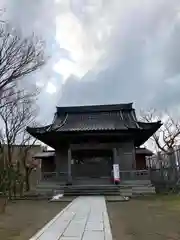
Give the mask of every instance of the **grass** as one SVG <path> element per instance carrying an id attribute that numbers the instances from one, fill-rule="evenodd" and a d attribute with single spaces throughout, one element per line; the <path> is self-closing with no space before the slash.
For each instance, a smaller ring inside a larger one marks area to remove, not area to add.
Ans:
<path id="1" fill-rule="evenodd" d="M 180 239 L 180 197 L 173 195 L 169 196 L 155 195 L 156 196 L 145 197 L 141 197 L 137 199 L 133 199 L 128 202 L 123 202 L 107 203 L 108 211 L 114 240 L 152 240 L 176 240 Z"/>
<path id="2" fill-rule="evenodd" d="M 133 199 L 127 202 L 107 202 L 107 206 L 114 240 L 176 240 L 180 239 L 180 197 L 175 195 L 155 195 L 147 197 L 140 197 L 136 199 Z M 46 201 L 36 201 L 24 200 L 20 201 L 12 202 L 8 204 L 5 214 L 0 214 L 0 239 L 5 240 L 28 240 L 33 235 L 49 221 L 69 203 L 62 202 L 50 203 Z"/>
<path id="3" fill-rule="evenodd" d="M 0 239 L 5 240 L 27 240 L 32 236 L 48 222 L 67 205 L 67 203 L 61 202 L 52 203 L 45 201 L 39 201 L 21 200 L 23 201 L 10 202 L 8 205 L 4 214 L 0 214 Z"/>

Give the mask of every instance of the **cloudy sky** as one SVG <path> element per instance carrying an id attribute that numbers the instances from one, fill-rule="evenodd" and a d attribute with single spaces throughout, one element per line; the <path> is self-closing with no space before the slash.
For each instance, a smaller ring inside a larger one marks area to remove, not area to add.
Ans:
<path id="1" fill-rule="evenodd" d="M 42 90 L 39 100 L 41 118 L 50 121 L 55 110 L 55 105 L 73 105 L 96 104 L 118 103 L 125 102 L 134 102 L 137 109 L 147 109 L 154 107 L 162 109 L 167 108 L 173 109 L 180 112 L 180 0 L 174 0 L 63 0 L 18 0 L 14 1 L 10 0 L 6 0 L 6 18 L 13 23 L 15 27 L 21 28 L 23 34 L 28 34 L 34 31 L 37 35 L 42 36 L 46 43 L 46 50 L 51 57 L 49 61 L 45 67 L 32 78 Z"/>

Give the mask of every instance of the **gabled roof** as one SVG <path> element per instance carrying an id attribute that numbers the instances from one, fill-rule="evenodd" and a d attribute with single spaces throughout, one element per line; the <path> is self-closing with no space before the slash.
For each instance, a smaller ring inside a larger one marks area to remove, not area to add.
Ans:
<path id="1" fill-rule="evenodd" d="M 121 131 L 126 132 L 129 130 L 135 134 L 136 134 L 135 138 L 138 138 L 137 145 L 139 145 L 146 141 L 161 125 L 160 121 L 152 123 L 148 123 L 140 122 L 137 120 L 134 108 L 132 108 L 132 102 L 127 104 L 105 105 L 77 106 L 71 107 L 57 107 L 57 111 L 53 123 L 47 126 L 38 128 L 27 128 L 27 131 L 34 136 L 42 140 L 42 134 L 51 133 L 55 132 L 59 134 L 64 133 L 68 133 L 101 132 L 105 132 L 110 131 L 115 132 Z M 135 132 L 139 131 L 139 133 L 135 133 Z"/>
<path id="2" fill-rule="evenodd" d="M 43 158 L 47 158 L 55 156 L 55 151 L 46 151 L 44 152 L 40 152 L 35 154 L 33 157 L 39 159 Z"/>
<path id="3" fill-rule="evenodd" d="M 57 113 L 61 114 L 68 113 L 84 113 L 104 112 L 108 112 L 124 110 L 132 110 L 132 104 L 134 103 L 125 103 L 121 104 L 117 104 L 101 105 L 89 105 L 79 106 L 61 107 L 56 107 L 57 111 Z"/>
<path id="4" fill-rule="evenodd" d="M 132 102 L 127 104 L 107 105 L 84 106 L 70 107 L 57 107 L 56 117 L 52 126 L 51 130 L 55 130 L 60 132 L 71 131 L 79 131 L 112 130 L 127 130 L 130 128 L 136 129 L 139 128 L 136 118 L 134 110 L 132 107 Z"/>
<path id="5" fill-rule="evenodd" d="M 124 119 L 128 116 L 124 116 L 117 112 L 109 113 L 103 112 L 101 113 L 87 113 L 77 114 L 79 113 L 68 114 L 63 118 L 58 117 L 53 125 L 52 123 L 52 130 L 61 131 L 84 131 L 105 130 L 127 130 L 130 128 L 139 128 L 138 124 L 132 118 L 129 114 L 129 118 L 128 120 Z"/>
<path id="6" fill-rule="evenodd" d="M 135 150 L 136 154 L 142 154 L 148 156 L 152 156 L 154 153 L 148 149 L 146 148 L 136 148 Z"/>

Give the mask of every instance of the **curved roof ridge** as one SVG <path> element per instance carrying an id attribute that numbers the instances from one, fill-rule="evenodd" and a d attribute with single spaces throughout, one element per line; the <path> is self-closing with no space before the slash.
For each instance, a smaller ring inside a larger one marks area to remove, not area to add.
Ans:
<path id="1" fill-rule="evenodd" d="M 58 126 L 57 126 L 56 130 L 58 130 L 63 127 L 66 123 L 68 118 L 68 113 L 67 113 L 64 119 L 60 125 Z"/>
<path id="2" fill-rule="evenodd" d="M 133 103 L 132 102 L 130 103 L 113 104 L 95 105 L 90 105 L 72 106 L 64 106 L 60 107 L 58 106 L 56 107 L 57 111 L 57 112 L 62 113 L 76 113 L 89 112 L 93 112 L 110 111 L 126 110 L 130 110 L 134 109 L 132 107 Z"/>
<path id="3" fill-rule="evenodd" d="M 30 134 L 34 132 L 38 132 L 41 133 L 46 131 L 52 127 L 52 124 L 49 124 L 45 126 L 36 127 L 32 127 L 28 126 L 26 127 L 26 131 Z"/>

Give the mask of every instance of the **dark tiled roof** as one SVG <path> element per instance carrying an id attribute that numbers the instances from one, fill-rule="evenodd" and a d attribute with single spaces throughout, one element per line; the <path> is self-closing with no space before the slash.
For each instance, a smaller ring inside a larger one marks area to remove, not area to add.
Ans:
<path id="1" fill-rule="evenodd" d="M 37 153 L 32 157 L 37 158 L 46 158 L 55 156 L 55 151 L 47 151 L 45 152 L 41 152 Z"/>
<path id="2" fill-rule="evenodd" d="M 149 154 L 150 156 L 153 155 L 153 152 L 146 148 L 136 148 L 135 150 L 136 154 L 143 154 L 148 156 Z"/>
<path id="3" fill-rule="evenodd" d="M 80 106 L 70 107 L 57 107 L 56 117 L 51 129 L 52 130 L 61 131 L 65 132 L 66 131 L 83 131 L 106 130 L 126 130 L 130 128 L 139 128 L 137 121 L 136 123 L 136 118 L 134 110 L 132 107 L 132 102 L 127 104 L 103 105 Z"/>
<path id="4" fill-rule="evenodd" d="M 112 112 L 103 112 L 97 113 L 99 112 L 86 113 L 75 113 L 65 114 L 67 115 L 62 118 L 58 117 L 52 127 L 52 129 L 56 130 L 57 131 L 84 131 L 105 130 L 126 130 L 130 128 L 136 129 L 139 128 L 139 127 L 135 120 L 134 120 L 132 115 L 130 111 L 123 112 L 119 111 L 114 111 Z"/>
<path id="5" fill-rule="evenodd" d="M 56 112 L 54 120 L 52 124 L 44 127 L 36 128 L 27 128 L 27 131 L 34 136 L 39 135 L 53 131 L 54 132 L 78 132 L 93 131 L 122 130 L 126 130 L 130 129 L 135 130 L 145 130 L 146 139 L 152 134 L 161 126 L 161 122 L 152 123 L 148 123 L 138 122 L 136 116 L 135 111 L 132 107 L 132 103 L 127 104 L 107 105 L 86 106 L 70 107 L 57 107 L 57 112 Z"/>
<path id="6" fill-rule="evenodd" d="M 109 112 L 113 111 L 126 110 L 132 110 L 132 103 L 128 103 L 124 104 L 120 104 L 104 105 L 91 105 L 79 106 L 61 107 L 57 107 L 57 113 L 63 114 L 64 113 L 81 113 L 104 112 L 108 111 Z"/>
<path id="7" fill-rule="evenodd" d="M 157 129 L 162 126 L 162 125 L 161 121 L 158 121 L 156 122 L 149 123 L 145 122 L 138 122 L 138 124 L 140 127 L 141 128 L 145 130 L 149 130 L 153 128 L 153 125 L 155 129 L 157 126 Z"/>
<path id="8" fill-rule="evenodd" d="M 108 130 L 121 129 L 126 130 L 127 128 L 124 124 L 124 123 L 120 118 L 117 114 L 113 114 L 109 115 L 104 113 L 101 114 L 69 114 L 67 117 L 67 119 L 63 125 L 58 128 L 58 131 L 82 131 L 101 130 Z"/>

